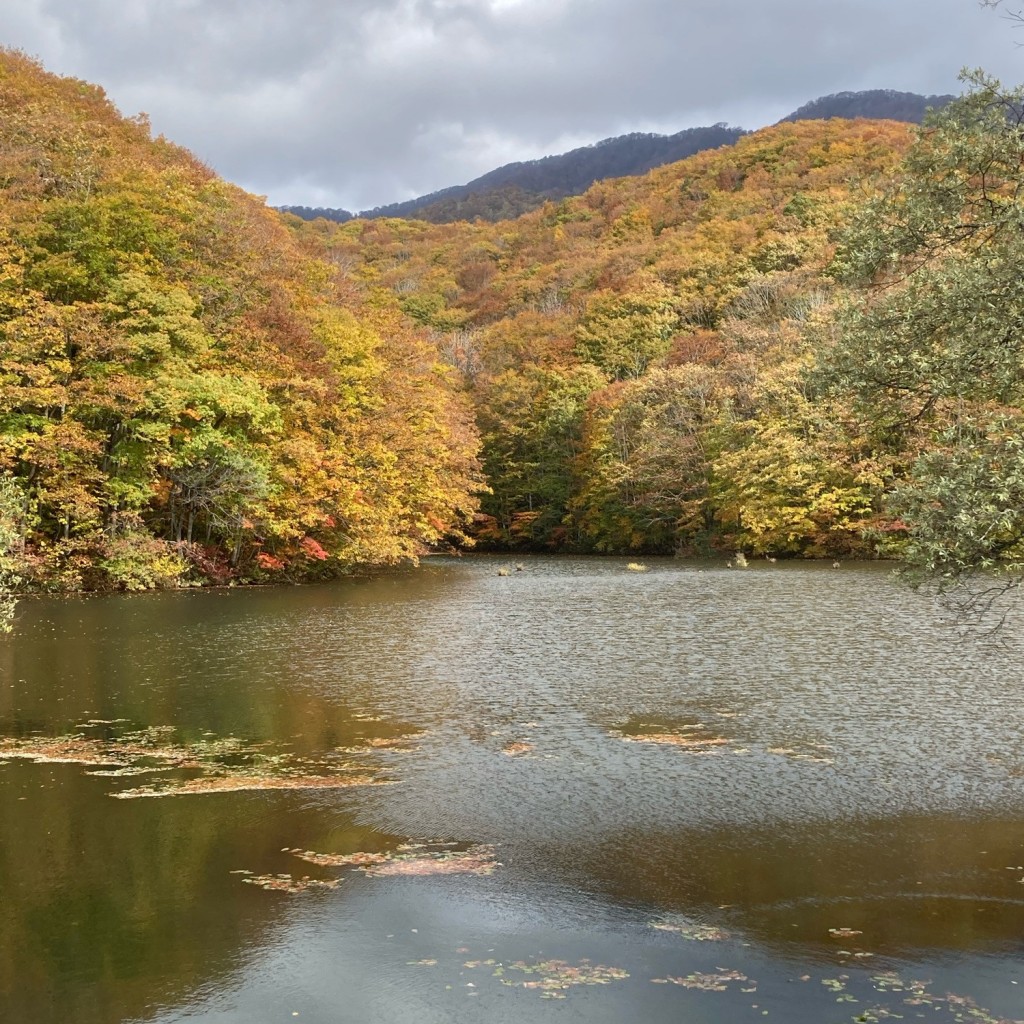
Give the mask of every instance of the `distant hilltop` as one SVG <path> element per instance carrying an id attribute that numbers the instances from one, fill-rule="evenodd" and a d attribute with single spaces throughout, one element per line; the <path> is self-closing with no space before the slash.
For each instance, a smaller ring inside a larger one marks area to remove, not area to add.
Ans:
<path id="1" fill-rule="evenodd" d="M 868 90 L 855 92 L 841 92 L 816 99 L 802 106 L 792 113 L 781 119 L 780 123 L 807 120 L 827 120 L 835 118 L 854 119 L 858 118 L 881 119 L 920 124 L 929 109 L 940 109 L 956 98 L 952 95 L 938 95 L 926 96 L 918 94 L 891 90 Z"/>
<path id="2" fill-rule="evenodd" d="M 711 126 L 687 129 L 671 135 L 632 133 L 612 138 L 562 154 L 504 165 L 462 185 L 453 186 L 407 201 L 385 205 L 356 214 L 343 209 L 284 206 L 279 209 L 307 220 L 322 218 L 342 223 L 358 216 L 366 219 L 393 217 L 443 223 L 480 218 L 490 222 L 517 217 L 547 202 L 581 194 L 599 180 L 644 174 L 655 167 L 673 163 L 703 151 L 733 144 L 748 131 L 722 122 Z M 833 94 L 813 100 L 780 120 L 786 122 L 840 118 L 864 118 L 920 123 L 929 109 L 940 109 L 952 100 L 953 95 L 925 95 L 891 90 L 868 90 Z"/>

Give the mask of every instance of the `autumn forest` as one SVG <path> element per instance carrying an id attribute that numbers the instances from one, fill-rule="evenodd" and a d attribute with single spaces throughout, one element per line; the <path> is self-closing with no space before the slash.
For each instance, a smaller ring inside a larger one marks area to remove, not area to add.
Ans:
<path id="1" fill-rule="evenodd" d="M 1020 96 L 977 74 L 965 82 L 966 94 L 920 127 L 871 119 L 786 122 L 643 175 L 598 182 L 582 195 L 551 202 L 512 221 L 437 224 L 388 218 L 309 222 L 271 210 L 150 130 L 144 118 L 122 118 L 97 86 L 53 76 L 19 52 L 0 53 L 0 262 L 0 538 L 7 589 L 124 590 L 320 578 L 454 548 L 787 557 L 900 557 L 944 577 L 991 566 L 1012 566 L 1021 554 L 1024 461 L 1019 428 L 1024 404 L 1018 277 L 1022 197 Z"/>

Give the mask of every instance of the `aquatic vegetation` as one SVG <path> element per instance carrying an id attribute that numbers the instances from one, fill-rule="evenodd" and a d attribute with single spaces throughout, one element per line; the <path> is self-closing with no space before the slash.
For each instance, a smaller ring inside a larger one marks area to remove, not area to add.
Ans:
<path id="1" fill-rule="evenodd" d="M 507 970 L 538 976 L 519 982 L 503 977 L 504 969 L 495 970 L 495 977 L 502 977 L 502 983 L 509 986 L 541 991 L 545 998 L 565 999 L 565 991 L 578 985 L 604 985 L 630 977 L 627 971 L 618 968 L 594 964 L 585 959 L 574 965 L 565 961 L 553 959 L 534 963 L 518 961 L 509 965 Z"/>
<path id="2" fill-rule="evenodd" d="M 490 875 L 501 865 L 496 860 L 495 848 L 489 845 L 475 844 L 462 851 L 452 849 L 451 844 L 429 843 L 405 843 L 392 852 L 380 853 L 359 852 L 345 855 L 335 855 L 296 850 L 289 851 L 299 858 L 322 867 L 354 867 L 371 877 L 384 876 L 420 876 L 457 874 Z"/>

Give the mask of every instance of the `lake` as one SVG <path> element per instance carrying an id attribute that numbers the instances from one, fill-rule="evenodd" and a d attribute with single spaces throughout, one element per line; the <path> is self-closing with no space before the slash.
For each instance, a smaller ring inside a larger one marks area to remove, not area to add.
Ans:
<path id="1" fill-rule="evenodd" d="M 548 1021 L 825 1024 L 886 1019 L 989 1022 L 1024 1018 L 1024 664 L 1015 633 L 1002 647 L 959 635 L 934 601 L 899 584 L 886 564 L 752 563 L 749 568 L 652 558 L 643 573 L 612 559 L 469 557 L 427 559 L 421 568 L 313 587 L 185 592 L 22 602 L 16 632 L 0 646 L 0 1019 L 37 1024 L 340 1022 L 375 1024 Z"/>

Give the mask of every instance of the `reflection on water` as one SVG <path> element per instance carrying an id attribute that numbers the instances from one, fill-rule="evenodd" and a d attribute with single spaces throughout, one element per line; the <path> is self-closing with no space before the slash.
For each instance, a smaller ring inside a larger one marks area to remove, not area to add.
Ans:
<path id="1" fill-rule="evenodd" d="M 107 772 L 93 764 L 0 759 L 0 1017 L 37 1024 L 198 1021 L 220 1024 L 282 1020 L 380 1022 L 503 1021 L 571 1012 L 588 1021 L 736 1021 L 765 1015 L 802 1024 L 902 1018 L 942 1021 L 1024 1019 L 1024 751 L 1020 652 L 959 643 L 929 599 L 900 588 L 882 565 L 763 564 L 735 572 L 718 565 L 653 560 L 642 574 L 616 559 L 526 559 L 523 571 L 500 577 L 498 559 L 433 559 L 420 570 L 320 587 L 25 602 L 15 638 L 0 645 L 0 736 L 31 742 L 74 734 L 113 743 L 124 737 L 159 736 L 162 753 L 123 747 Z M 394 785 L 317 785 L 315 780 L 357 769 Z M 168 794 L 165 799 L 113 800 L 143 789 Z"/>

